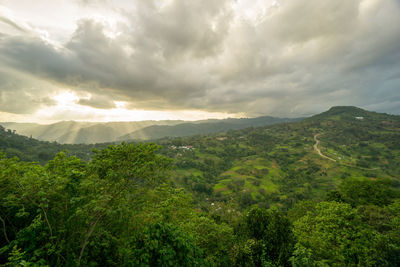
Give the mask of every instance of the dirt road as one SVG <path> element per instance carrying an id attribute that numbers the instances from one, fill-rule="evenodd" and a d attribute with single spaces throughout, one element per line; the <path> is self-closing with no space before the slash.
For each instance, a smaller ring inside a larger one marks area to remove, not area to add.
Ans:
<path id="1" fill-rule="evenodd" d="M 315 142 L 314 146 L 314 150 L 322 157 L 332 161 L 335 162 L 336 162 L 336 160 L 329 157 L 323 154 L 318 147 L 320 141 L 316 138 L 321 135 L 319 134 L 315 134 L 314 137 Z M 340 165 L 346 166 L 349 167 L 356 168 L 364 170 L 377 170 L 380 168 L 366 168 L 353 165 L 341 162 Z"/>
<path id="2" fill-rule="evenodd" d="M 323 154 L 322 153 L 318 147 L 318 146 L 320 142 L 317 138 L 320 134 L 315 134 L 314 137 L 315 142 L 314 146 L 314 150 L 317 151 L 318 154 L 322 157 L 332 161 L 336 162 L 336 160 L 329 157 Z"/>

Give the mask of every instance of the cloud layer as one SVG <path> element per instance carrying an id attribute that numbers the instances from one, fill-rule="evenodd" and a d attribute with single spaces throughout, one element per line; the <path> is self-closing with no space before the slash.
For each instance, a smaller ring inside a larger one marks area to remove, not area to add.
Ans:
<path id="1" fill-rule="evenodd" d="M 252 1 L 213 0 L 123 1 L 117 6 L 108 1 L 57 1 L 57 5 L 66 4 L 68 10 L 79 9 L 82 17 L 68 16 L 72 31 L 68 32 L 68 27 L 51 28 L 42 21 L 28 17 L 23 21 L 13 13 L 17 8 L 6 1 L 0 9 L 0 111 L 12 113 L 31 113 L 45 106 L 54 105 L 51 97 L 56 91 L 71 90 L 81 97 L 77 104 L 103 109 L 115 108 L 115 101 L 125 101 L 128 108 L 154 110 L 202 110 L 211 112 L 244 113 L 251 116 L 264 114 L 294 116 L 315 113 L 335 105 L 355 105 L 376 110 L 400 114 L 400 5 L 398 0 L 327 1 L 311 0 Z M 24 8 L 30 8 L 23 0 Z"/>

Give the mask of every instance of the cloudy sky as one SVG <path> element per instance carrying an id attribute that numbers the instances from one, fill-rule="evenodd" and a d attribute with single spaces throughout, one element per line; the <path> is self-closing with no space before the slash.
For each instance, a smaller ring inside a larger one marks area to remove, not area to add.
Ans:
<path id="1" fill-rule="evenodd" d="M 400 0 L 394 0 L 144 0 L 0 0 L 0 121 L 30 121 L 46 123 L 62 120 L 84 120 L 93 121 L 163 119 L 197 119 L 267 115 L 296 117 L 321 112 L 335 105 L 353 105 L 372 110 L 400 114 Z"/>

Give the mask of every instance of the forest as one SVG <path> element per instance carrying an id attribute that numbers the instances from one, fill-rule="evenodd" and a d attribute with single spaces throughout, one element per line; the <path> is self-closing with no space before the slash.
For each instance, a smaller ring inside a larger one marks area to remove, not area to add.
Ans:
<path id="1" fill-rule="evenodd" d="M 0 264 L 4 266 L 398 266 L 400 262 L 400 122 L 400 116 L 371 112 L 352 107 L 334 107 L 328 111 L 301 121 L 262 127 L 226 131 L 215 134 L 163 139 L 148 143 L 134 143 L 83 145 L 63 145 L 41 142 L 0 129 L 0 148 L 4 150 L 0 156 Z M 317 153 L 316 146 L 326 158 Z"/>

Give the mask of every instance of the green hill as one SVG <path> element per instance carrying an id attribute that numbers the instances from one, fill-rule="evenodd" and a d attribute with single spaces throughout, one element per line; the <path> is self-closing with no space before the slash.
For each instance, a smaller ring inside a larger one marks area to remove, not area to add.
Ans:
<path id="1" fill-rule="evenodd" d="M 210 203 L 218 201 L 244 207 L 256 203 L 266 205 L 291 207 L 296 201 L 303 199 L 323 199 L 329 191 L 335 189 L 346 177 L 353 177 L 364 180 L 387 179 L 400 186 L 400 116 L 384 114 L 367 111 L 354 107 L 334 107 L 327 111 L 299 122 L 287 123 L 264 127 L 246 129 L 199 137 L 168 139 L 161 141 L 164 146 L 164 153 L 174 158 L 176 163 L 175 182 L 198 195 L 198 200 L 204 208 L 210 208 Z M 315 148 L 316 140 L 319 142 L 317 146 L 323 156 L 319 155 Z"/>
<path id="2" fill-rule="evenodd" d="M 396 120 L 397 115 L 392 115 L 384 113 L 379 113 L 362 109 L 357 107 L 351 106 L 337 106 L 331 108 L 327 111 L 321 113 L 308 118 L 306 119 L 310 121 L 321 120 L 352 120 L 356 119 L 361 120 L 365 119 L 368 121 L 375 120 L 373 121 L 380 120 L 384 120 L 391 119 Z"/>

